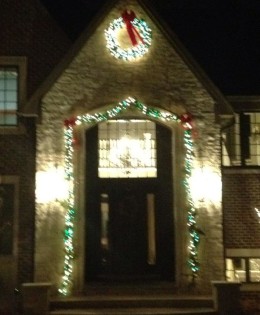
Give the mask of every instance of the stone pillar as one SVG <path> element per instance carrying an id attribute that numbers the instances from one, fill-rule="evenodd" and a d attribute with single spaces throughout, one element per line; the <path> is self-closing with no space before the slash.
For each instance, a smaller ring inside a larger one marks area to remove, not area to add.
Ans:
<path id="1" fill-rule="evenodd" d="M 241 315 L 240 294 L 240 285 L 242 285 L 238 282 L 216 281 L 212 281 L 213 288 L 213 292 L 214 306 L 217 311 L 219 315 Z"/>
<path id="2" fill-rule="evenodd" d="M 49 283 L 23 283 L 22 286 L 23 311 L 23 314 L 30 315 L 48 315 L 49 313 L 49 295 L 51 284 Z"/>

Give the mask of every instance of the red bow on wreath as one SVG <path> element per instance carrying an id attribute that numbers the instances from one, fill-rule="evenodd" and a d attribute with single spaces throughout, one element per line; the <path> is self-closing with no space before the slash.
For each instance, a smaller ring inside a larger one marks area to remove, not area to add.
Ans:
<path id="1" fill-rule="evenodd" d="M 136 17 L 135 13 L 131 10 L 132 11 L 125 10 L 121 15 L 123 19 L 125 24 L 126 24 L 127 31 L 130 38 L 133 46 L 135 46 L 139 43 L 137 42 L 136 35 L 142 43 L 144 43 L 142 38 L 139 33 L 133 25 L 132 22 Z"/>

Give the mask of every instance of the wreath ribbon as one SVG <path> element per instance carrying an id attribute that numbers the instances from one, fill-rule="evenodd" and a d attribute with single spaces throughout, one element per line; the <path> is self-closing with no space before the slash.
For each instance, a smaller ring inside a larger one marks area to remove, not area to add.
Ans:
<path id="1" fill-rule="evenodd" d="M 121 15 L 123 19 L 125 24 L 126 24 L 127 31 L 130 38 L 133 46 L 136 46 L 138 43 L 136 37 L 136 35 L 143 44 L 144 42 L 142 38 L 139 33 L 133 25 L 132 23 L 136 17 L 135 13 L 132 10 L 130 11 L 125 10 Z"/>

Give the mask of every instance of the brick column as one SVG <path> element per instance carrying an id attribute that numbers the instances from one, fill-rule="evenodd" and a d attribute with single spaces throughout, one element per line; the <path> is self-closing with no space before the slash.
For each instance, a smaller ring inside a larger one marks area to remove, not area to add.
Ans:
<path id="1" fill-rule="evenodd" d="M 24 314 L 29 315 L 48 315 L 49 313 L 49 293 L 51 285 L 50 283 L 23 283 L 22 286 L 23 311 Z"/>
<path id="2" fill-rule="evenodd" d="M 240 294 L 240 285 L 242 285 L 238 282 L 216 281 L 212 281 L 213 288 L 213 292 L 214 306 L 217 311 L 219 315 L 241 315 Z"/>

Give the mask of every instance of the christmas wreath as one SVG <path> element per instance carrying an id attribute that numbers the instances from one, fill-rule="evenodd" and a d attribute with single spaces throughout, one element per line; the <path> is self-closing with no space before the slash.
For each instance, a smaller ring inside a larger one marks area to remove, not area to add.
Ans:
<path id="1" fill-rule="evenodd" d="M 124 11 L 120 17 L 114 20 L 110 23 L 109 27 L 105 30 L 105 34 L 107 42 L 107 47 L 112 55 L 113 56 L 118 59 L 121 59 L 126 61 L 130 61 L 141 57 L 148 52 L 148 50 L 151 44 L 151 30 L 145 21 L 141 19 L 138 19 L 133 11 Z M 131 47 L 124 49 L 119 44 L 117 37 L 118 31 L 122 29 L 126 27 L 128 35 L 131 41 Z"/>

